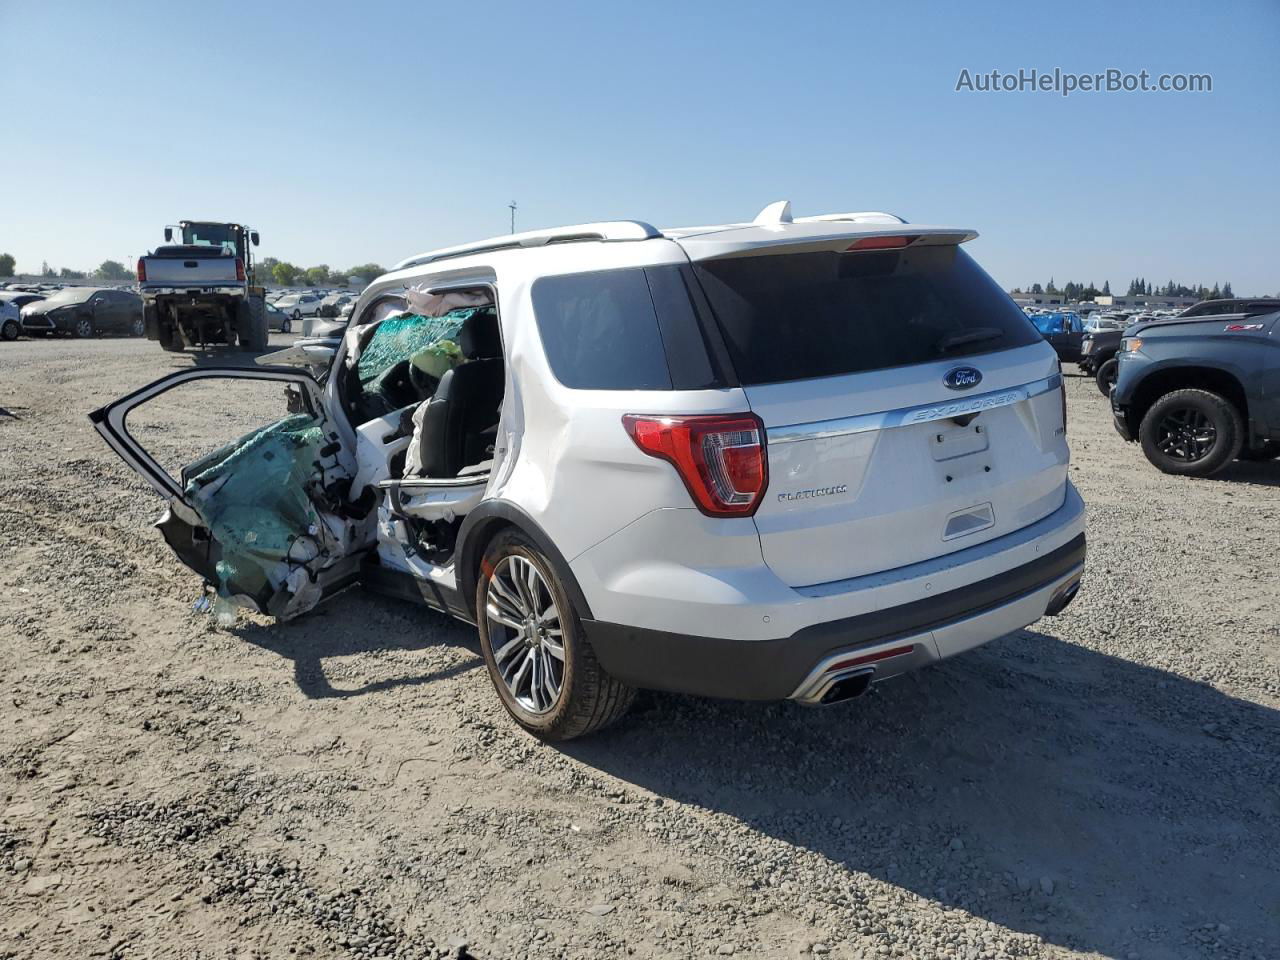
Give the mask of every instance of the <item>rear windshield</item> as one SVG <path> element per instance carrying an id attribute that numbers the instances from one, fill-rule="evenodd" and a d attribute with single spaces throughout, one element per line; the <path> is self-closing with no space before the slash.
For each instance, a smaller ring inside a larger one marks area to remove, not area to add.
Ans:
<path id="1" fill-rule="evenodd" d="M 957 246 L 947 245 L 897 251 L 776 254 L 703 261 L 693 267 L 708 297 L 740 381 L 747 385 L 842 375 L 991 352 L 1041 342 L 1041 336 L 1005 292 Z"/>

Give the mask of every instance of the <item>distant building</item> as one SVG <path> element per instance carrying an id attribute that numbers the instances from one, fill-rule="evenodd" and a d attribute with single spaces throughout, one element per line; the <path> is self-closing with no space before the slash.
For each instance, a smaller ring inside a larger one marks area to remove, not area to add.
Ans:
<path id="1" fill-rule="evenodd" d="M 1067 306 L 1082 308 L 1086 310 L 1093 308 L 1112 309 L 1184 309 L 1198 303 L 1199 299 L 1193 296 L 1151 295 L 1097 295 L 1093 301 L 1081 302 L 1069 300 L 1060 292 L 1050 294 L 1046 293 L 1036 294 L 1019 292 L 1010 294 L 1012 298 L 1019 307 L 1030 307 L 1049 308 Z"/>
<path id="2" fill-rule="evenodd" d="M 1097 295 L 1096 300 L 1098 306 L 1122 308 L 1187 308 L 1199 302 L 1199 298 L 1194 296 L 1184 296 L 1154 294 L 1150 295 Z"/>

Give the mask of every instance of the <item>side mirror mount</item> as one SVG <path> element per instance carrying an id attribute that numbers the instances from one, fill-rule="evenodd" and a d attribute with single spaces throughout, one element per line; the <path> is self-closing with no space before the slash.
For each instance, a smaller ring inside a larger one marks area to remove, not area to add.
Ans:
<path id="1" fill-rule="evenodd" d="M 250 234 L 251 243 L 255 246 L 259 246 L 259 233 L 256 231 L 252 231 Z"/>
<path id="2" fill-rule="evenodd" d="M 172 241 L 172 228 L 167 226 L 164 229 L 164 238 L 167 244 Z"/>

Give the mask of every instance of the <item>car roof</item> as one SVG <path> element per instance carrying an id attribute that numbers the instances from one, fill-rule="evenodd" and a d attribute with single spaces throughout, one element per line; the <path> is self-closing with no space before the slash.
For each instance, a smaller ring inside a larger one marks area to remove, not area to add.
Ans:
<path id="1" fill-rule="evenodd" d="M 478 254 L 503 254 L 532 249 L 551 249 L 578 243 L 641 243 L 652 240 L 666 240 L 678 243 L 692 260 L 737 255 L 776 246 L 824 248 L 844 238 L 905 235 L 915 237 L 914 245 L 963 242 L 978 236 L 974 229 L 910 224 L 894 215 L 876 211 L 830 214 L 798 218 L 792 216 L 789 201 L 779 201 L 765 207 L 752 221 L 693 227 L 656 228 L 641 220 L 608 221 L 573 225 L 506 235 L 426 252 L 399 262 L 391 272 L 395 273 L 444 261 L 465 259 Z"/>

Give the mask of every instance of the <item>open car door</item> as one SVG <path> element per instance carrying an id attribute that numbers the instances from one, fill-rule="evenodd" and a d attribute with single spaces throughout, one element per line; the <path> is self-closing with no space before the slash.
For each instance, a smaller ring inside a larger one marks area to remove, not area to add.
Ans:
<path id="1" fill-rule="evenodd" d="M 166 500 L 168 507 L 157 525 L 175 554 L 228 601 L 284 619 L 306 612 L 326 596 L 356 581 L 361 554 L 373 539 L 372 497 L 362 506 L 348 500 L 356 465 L 350 443 L 326 408 L 322 392 L 313 377 L 297 369 L 265 367 L 190 368 L 164 377 L 89 414 L 90 419 L 107 444 Z M 239 431 L 259 408 L 273 422 L 236 438 L 176 469 L 161 464 L 187 455 L 190 433 L 206 436 L 211 425 L 227 423 Z M 159 405 L 181 387 L 194 391 L 198 410 L 190 432 L 179 417 L 148 415 L 148 404 Z M 252 381 L 272 399 L 248 414 L 231 403 L 230 381 Z M 137 439 L 140 432 L 146 433 L 150 451 Z"/>

